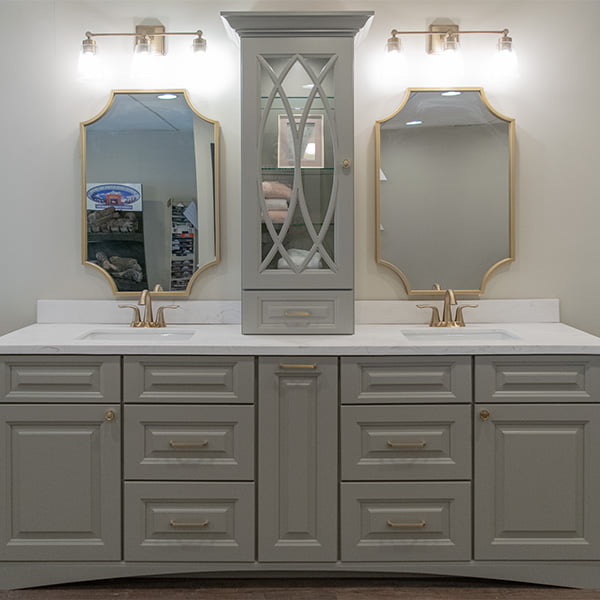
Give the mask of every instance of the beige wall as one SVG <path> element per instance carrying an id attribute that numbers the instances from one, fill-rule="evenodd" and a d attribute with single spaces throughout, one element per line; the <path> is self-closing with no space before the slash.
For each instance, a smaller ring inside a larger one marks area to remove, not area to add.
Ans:
<path id="1" fill-rule="evenodd" d="M 517 262 L 498 271 L 489 284 L 484 298 L 560 298 L 563 321 L 599 335 L 600 253 L 600 202 L 597 185 L 600 80 L 597 75 L 596 28 L 600 18 L 599 1 L 494 0 L 436 1 L 304 0 L 302 10 L 375 9 L 375 19 L 360 37 L 356 59 L 356 154 L 356 287 L 358 299 L 404 299 L 402 284 L 393 273 L 374 263 L 374 122 L 395 111 L 407 87 L 457 85 L 483 86 L 493 107 L 516 120 L 517 158 Z M 194 287 L 193 299 L 236 299 L 240 297 L 239 196 L 239 51 L 220 20 L 219 10 L 299 10 L 297 2 L 233 0 L 229 2 L 161 0 L 149 1 L 0 1 L 0 22 L 4 24 L 0 72 L 3 76 L 0 181 L 2 187 L 0 229 L 0 333 L 34 322 L 37 298 L 111 299 L 110 288 L 100 273 L 81 265 L 79 122 L 96 115 L 107 101 L 109 89 L 186 87 L 198 111 L 222 124 L 222 264 L 206 273 Z M 495 43 L 494 36 L 463 36 L 464 74 L 449 82 L 433 71 L 421 38 L 406 40 L 408 60 L 404 73 L 382 73 L 385 42 L 391 28 L 422 29 L 438 16 L 452 19 L 465 29 L 509 27 L 520 59 L 520 77 L 516 82 L 492 77 L 486 61 Z M 151 16 L 160 20 L 170 31 L 203 29 L 209 45 L 204 75 L 173 61 L 176 49 L 190 40 L 170 40 L 165 72 L 143 82 L 129 74 L 130 38 L 99 39 L 98 48 L 110 70 L 102 82 L 80 81 L 77 70 L 78 51 L 85 31 L 124 31 Z"/>

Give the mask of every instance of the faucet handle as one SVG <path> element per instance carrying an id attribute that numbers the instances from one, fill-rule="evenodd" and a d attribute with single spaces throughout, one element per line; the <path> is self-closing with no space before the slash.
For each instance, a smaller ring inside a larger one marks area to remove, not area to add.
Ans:
<path id="1" fill-rule="evenodd" d="M 417 308 L 428 308 L 432 309 L 431 317 L 429 324 L 430 327 L 437 327 L 440 322 L 439 308 L 436 305 L 416 304 Z"/>
<path id="2" fill-rule="evenodd" d="M 130 321 L 130 326 L 133 327 L 139 327 L 139 326 L 141 322 L 141 317 L 140 312 L 138 307 L 134 305 L 119 305 L 119 308 L 129 308 L 133 309 L 133 317 L 131 323 Z"/>
<path id="3" fill-rule="evenodd" d="M 466 308 L 476 308 L 480 305 L 476 304 L 465 304 L 457 306 L 455 316 L 455 320 L 456 324 L 460 327 L 464 327 L 465 323 L 463 315 L 463 310 Z"/>
<path id="4" fill-rule="evenodd" d="M 164 316 L 164 309 L 177 309 L 181 307 L 178 305 L 163 305 L 158 307 L 156 315 L 155 327 L 166 327 L 166 322 Z"/>

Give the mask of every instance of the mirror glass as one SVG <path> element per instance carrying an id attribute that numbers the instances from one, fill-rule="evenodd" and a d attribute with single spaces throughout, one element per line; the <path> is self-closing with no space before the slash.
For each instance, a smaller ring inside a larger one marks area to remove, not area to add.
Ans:
<path id="1" fill-rule="evenodd" d="M 219 123 L 203 116 L 193 108 L 185 90 L 156 91 L 113 91 L 109 103 L 99 115 L 81 124 L 83 165 L 83 261 L 101 270 L 108 278 L 116 295 L 132 295 L 144 289 L 153 289 L 159 285 L 169 296 L 188 295 L 195 279 L 200 272 L 219 261 L 218 185 L 219 177 Z"/>
<path id="2" fill-rule="evenodd" d="M 482 294 L 490 274 L 502 264 L 514 260 L 513 153 L 514 120 L 501 115 L 490 106 L 481 89 L 409 89 L 401 106 L 394 114 L 376 123 L 376 143 L 377 147 L 376 190 L 377 262 L 390 268 L 401 277 L 408 294 L 432 294 L 432 287 L 438 282 L 442 290 L 450 288 L 463 293 Z"/>

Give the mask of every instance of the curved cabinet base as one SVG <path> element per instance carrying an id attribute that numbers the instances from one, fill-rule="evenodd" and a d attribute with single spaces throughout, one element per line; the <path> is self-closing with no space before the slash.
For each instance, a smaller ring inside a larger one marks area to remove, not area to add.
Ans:
<path id="1" fill-rule="evenodd" d="M 204 574 L 242 578 L 259 573 L 266 575 L 301 574 L 310 575 L 316 573 L 335 577 L 382 574 L 416 574 L 450 576 L 517 581 L 526 583 L 590 589 L 600 588 L 600 561 L 572 561 L 567 564 L 559 561 L 507 561 L 502 563 L 481 561 L 426 563 L 276 563 L 263 564 L 258 562 L 221 564 L 215 563 L 192 564 L 188 563 L 150 563 L 114 562 L 78 563 L 71 562 L 57 563 L 46 562 L 35 565 L 29 562 L 0 564 L 0 590 L 17 589 L 103 579 L 165 575 L 200 576 Z"/>

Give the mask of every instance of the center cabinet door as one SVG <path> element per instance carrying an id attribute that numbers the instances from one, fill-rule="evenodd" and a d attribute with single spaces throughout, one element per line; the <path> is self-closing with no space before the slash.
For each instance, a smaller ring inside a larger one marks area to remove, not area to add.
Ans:
<path id="1" fill-rule="evenodd" d="M 243 53 L 242 162 L 243 269 L 242 274 L 244 289 L 264 290 L 269 289 L 351 289 L 353 285 L 353 128 L 352 37 L 286 37 L 244 39 Z"/>
<path id="2" fill-rule="evenodd" d="M 258 440 L 259 456 L 259 561 L 294 561 L 311 562 L 336 561 L 337 555 L 337 359 L 332 357 L 266 357 L 259 360 Z"/>

